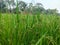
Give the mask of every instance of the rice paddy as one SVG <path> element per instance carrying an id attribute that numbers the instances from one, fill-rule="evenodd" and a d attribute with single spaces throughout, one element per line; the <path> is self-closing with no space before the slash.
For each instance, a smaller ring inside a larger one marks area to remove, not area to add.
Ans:
<path id="1" fill-rule="evenodd" d="M 17 14 L 19 15 L 13 14 L 0 14 L 0 45 L 60 45 L 60 16 L 54 15 L 27 15 Z"/>

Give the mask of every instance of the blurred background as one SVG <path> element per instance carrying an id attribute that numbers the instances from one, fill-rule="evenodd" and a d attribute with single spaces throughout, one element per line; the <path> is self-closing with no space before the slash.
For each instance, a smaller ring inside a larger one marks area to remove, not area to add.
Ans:
<path id="1" fill-rule="evenodd" d="M 16 13 L 17 11 L 17 6 L 18 8 L 18 13 L 29 14 L 35 14 L 33 15 L 40 14 L 56 14 L 60 15 L 60 8 L 59 3 L 60 5 L 60 0 L 0 0 L 0 12 L 3 13 Z"/>

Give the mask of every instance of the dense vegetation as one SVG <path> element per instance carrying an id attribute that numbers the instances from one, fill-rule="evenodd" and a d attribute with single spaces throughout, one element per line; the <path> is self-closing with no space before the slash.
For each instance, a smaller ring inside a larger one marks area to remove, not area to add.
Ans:
<path id="1" fill-rule="evenodd" d="M 25 15 L 19 14 L 18 16 L 15 14 L 1 14 L 0 17 L 0 45 L 60 45 L 60 16 L 54 15 L 42 15 L 44 14 L 38 15 Z"/>
<path id="2" fill-rule="evenodd" d="M 13 0 L 0 0 L 0 12 L 5 13 L 17 13 L 16 9 L 18 6 L 18 13 L 31 14 L 35 15 L 44 14 L 49 14 L 47 15 L 51 14 L 54 15 L 52 14 L 60 15 L 60 14 L 59 14 L 57 9 L 45 9 L 43 4 L 39 3 L 35 3 L 35 4 L 31 2 L 32 3 L 23 2 L 25 1 L 20 1 L 16 0 L 16 2 Z"/>

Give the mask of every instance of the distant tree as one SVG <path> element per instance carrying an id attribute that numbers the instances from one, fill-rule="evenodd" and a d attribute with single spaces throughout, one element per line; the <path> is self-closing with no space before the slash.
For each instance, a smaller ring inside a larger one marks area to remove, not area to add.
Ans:
<path id="1" fill-rule="evenodd" d="M 18 13 L 20 13 L 25 10 L 25 9 L 27 5 L 24 1 L 19 1 L 17 0 L 17 3 L 13 3 L 13 7 L 15 7 L 11 10 L 15 13 L 17 13 L 18 10 Z M 18 9 L 17 10 L 17 8 L 18 8 Z"/>
<path id="2" fill-rule="evenodd" d="M 36 15 L 44 14 L 48 14 L 46 15 L 51 14 L 57 14 L 58 11 L 55 9 L 48 9 L 46 10 L 43 6 L 43 4 L 39 3 L 34 4 L 32 3 L 27 4 L 26 2 L 22 1 L 18 0 L 20 1 L 16 0 L 18 2 L 15 2 L 15 0 L 0 0 L 0 12 L 10 12 L 11 13 L 12 12 L 16 13 L 17 12 L 21 13 L 19 12 L 25 12 Z M 17 5 L 18 7 L 18 12 L 17 9 Z M 6 11 L 6 10 L 7 10 L 8 11 Z"/>
<path id="3" fill-rule="evenodd" d="M 0 12 L 4 12 L 5 10 L 6 5 L 5 5 L 3 0 L 1 0 L 0 3 Z"/>
<path id="4" fill-rule="evenodd" d="M 25 10 L 27 13 L 32 13 L 33 7 L 33 3 L 29 3 L 27 7 L 26 6 Z"/>
<path id="5" fill-rule="evenodd" d="M 57 14 L 58 11 L 55 9 L 47 9 L 45 13 L 48 14 Z"/>
<path id="6" fill-rule="evenodd" d="M 37 15 L 44 13 L 44 9 L 45 10 L 43 7 L 37 8 L 34 6 L 32 13 L 35 14 L 39 14 Z"/>
<path id="7" fill-rule="evenodd" d="M 40 3 L 36 3 L 36 7 L 42 7 L 44 6 Z"/>
<path id="8" fill-rule="evenodd" d="M 44 9 L 42 4 L 40 3 L 35 3 L 37 4 L 33 6 L 32 9 L 32 14 L 38 14 L 38 15 L 44 11 L 46 9 Z"/>
<path id="9" fill-rule="evenodd" d="M 33 5 L 33 3 L 29 3 L 29 5 L 26 9 L 27 12 L 35 15 L 37 14 L 44 13 L 45 9 L 44 9 L 42 4 L 40 3 L 36 3 L 36 5 Z"/>
<path id="10" fill-rule="evenodd" d="M 24 1 L 19 1 L 18 4 L 19 11 L 24 11 L 27 5 Z"/>
<path id="11" fill-rule="evenodd" d="M 15 0 L 5 0 L 6 6 L 6 7 L 9 11 L 10 13 L 13 8 L 15 2 L 13 1 Z"/>

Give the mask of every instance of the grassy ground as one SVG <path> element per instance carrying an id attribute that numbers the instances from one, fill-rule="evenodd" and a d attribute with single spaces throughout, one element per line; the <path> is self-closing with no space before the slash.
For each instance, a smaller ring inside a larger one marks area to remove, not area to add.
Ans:
<path id="1" fill-rule="evenodd" d="M 60 45 L 60 16 L 52 15 L 54 16 L 50 15 L 21 15 L 19 14 L 18 16 L 14 14 L 1 14 L 0 17 L 0 45 Z"/>

